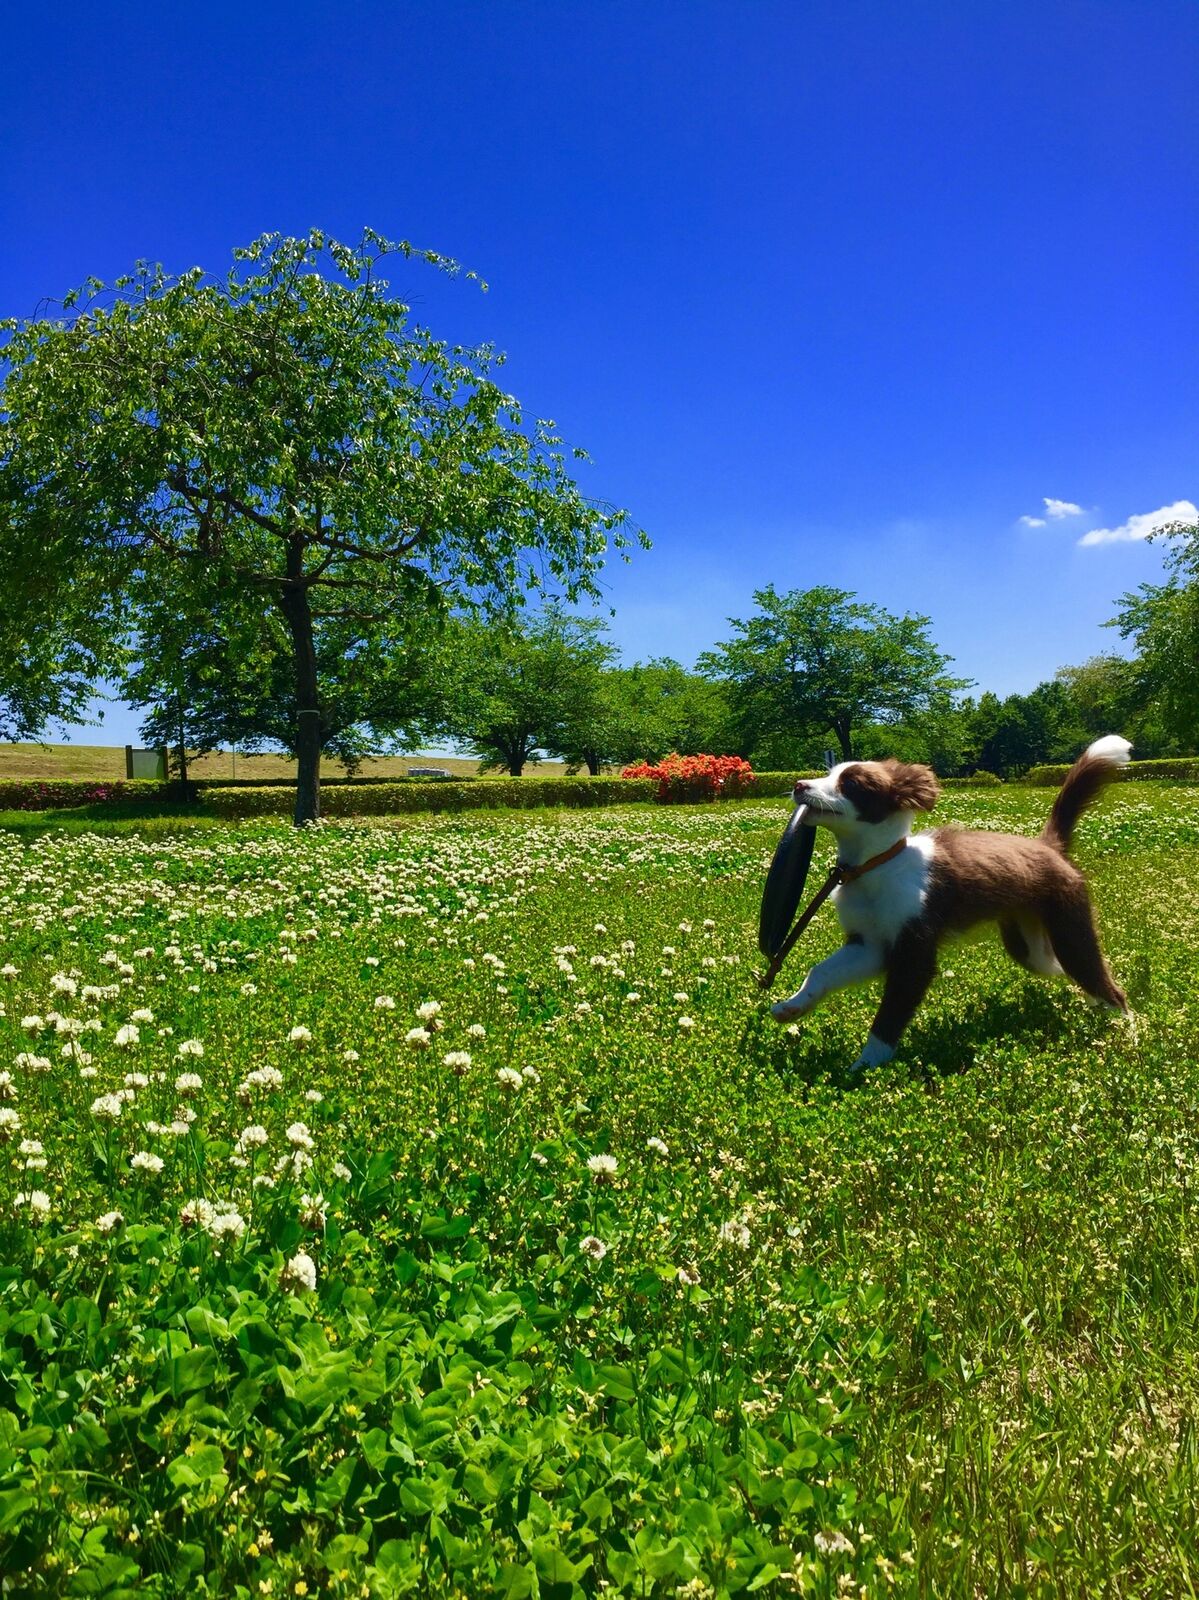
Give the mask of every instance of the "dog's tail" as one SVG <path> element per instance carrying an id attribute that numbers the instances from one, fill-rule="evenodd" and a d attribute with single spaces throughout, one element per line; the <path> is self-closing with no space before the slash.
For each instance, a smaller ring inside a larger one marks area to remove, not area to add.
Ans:
<path id="1" fill-rule="evenodd" d="M 1120 766 L 1129 762 L 1132 745 L 1119 735 L 1107 735 L 1093 742 L 1070 769 L 1056 798 L 1041 837 L 1049 845 L 1064 855 L 1069 854 L 1074 829 L 1081 814 L 1095 799 Z"/>

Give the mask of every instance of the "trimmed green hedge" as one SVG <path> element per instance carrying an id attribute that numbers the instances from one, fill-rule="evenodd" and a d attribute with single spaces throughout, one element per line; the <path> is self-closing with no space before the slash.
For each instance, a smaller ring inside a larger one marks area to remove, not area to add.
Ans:
<path id="1" fill-rule="evenodd" d="M 321 790 L 321 812 L 326 817 L 380 815 L 419 812 L 557 806 L 583 808 L 653 801 L 657 786 L 653 781 L 601 777 L 584 779 L 522 779 L 503 782 L 454 781 L 379 783 L 362 786 L 348 784 Z M 225 817 L 290 815 L 294 807 L 295 785 L 284 789 L 277 786 L 209 789 L 203 794 L 203 809 Z"/>
<path id="2" fill-rule="evenodd" d="M 789 795 L 797 780 L 825 777 L 824 769 L 807 771 L 771 771 L 755 772 L 752 778 L 745 781 L 740 787 L 739 798 L 768 798 Z"/>
<path id="3" fill-rule="evenodd" d="M 1115 777 L 1123 781 L 1135 781 L 1153 779 L 1163 779 L 1179 781 L 1199 781 L 1199 757 L 1181 757 L 1137 761 L 1133 761 L 1117 769 Z M 1071 768 L 1068 764 L 1038 766 L 1031 768 L 1021 781 L 1037 786 L 1056 786 L 1062 782 Z"/>
<path id="4" fill-rule="evenodd" d="M 39 811 L 100 804 L 112 801 L 130 801 L 160 803 L 172 798 L 172 786 L 156 780 L 109 781 L 53 780 L 0 780 L 0 810 Z"/>
<path id="5" fill-rule="evenodd" d="M 984 770 L 980 770 L 966 777 L 958 777 L 942 778 L 938 780 L 942 788 L 949 787 L 987 787 L 1002 786 L 1004 780 L 994 773 Z"/>

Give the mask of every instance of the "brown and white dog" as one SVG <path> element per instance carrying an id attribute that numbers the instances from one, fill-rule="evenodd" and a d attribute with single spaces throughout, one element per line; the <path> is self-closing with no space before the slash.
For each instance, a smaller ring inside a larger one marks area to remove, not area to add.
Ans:
<path id="1" fill-rule="evenodd" d="M 997 921 L 1007 954 L 1033 973 L 1070 976 L 1094 1000 L 1124 1012 L 1127 998 L 1111 976 L 1100 948 L 1084 876 L 1067 858 L 1074 828 L 1082 812 L 1130 755 L 1131 744 L 1111 734 L 1094 742 L 1070 769 L 1039 838 L 947 827 L 910 835 L 915 812 L 933 810 L 940 788 L 930 768 L 890 760 L 841 763 L 820 780 L 796 783 L 795 801 L 808 807 L 808 821 L 828 828 L 838 840 L 838 863 L 848 870 L 833 899 L 847 941 L 836 953 L 813 968 L 796 994 L 771 1008 L 781 1023 L 804 1016 L 832 992 L 886 974 L 882 1000 L 854 1071 L 888 1061 L 934 977 L 939 943 L 984 921 Z"/>

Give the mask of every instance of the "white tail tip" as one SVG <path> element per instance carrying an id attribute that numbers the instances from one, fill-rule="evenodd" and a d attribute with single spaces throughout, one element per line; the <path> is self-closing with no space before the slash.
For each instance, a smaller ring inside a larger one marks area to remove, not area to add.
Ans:
<path id="1" fill-rule="evenodd" d="M 1129 741 L 1118 735 L 1111 734 L 1095 740 L 1084 753 L 1087 757 L 1106 761 L 1116 765 L 1128 764 L 1131 756 L 1132 746 Z"/>

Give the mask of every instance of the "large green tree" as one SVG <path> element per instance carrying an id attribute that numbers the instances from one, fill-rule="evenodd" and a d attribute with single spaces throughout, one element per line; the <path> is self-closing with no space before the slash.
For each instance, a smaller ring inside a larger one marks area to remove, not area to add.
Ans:
<path id="1" fill-rule="evenodd" d="M 295 758 L 298 725 L 291 641 L 279 615 L 214 597 L 211 605 L 194 616 L 180 615 L 172 603 L 147 600 L 138 607 L 138 654 L 120 684 L 125 701 L 146 709 L 141 731 L 146 741 L 174 750 L 173 768 L 185 779 L 188 756 L 232 745 L 250 751 L 281 747 Z M 352 771 L 368 756 L 387 749 L 412 748 L 431 722 L 434 689 L 429 670 L 436 646 L 424 630 L 406 634 L 400 622 L 364 629 L 352 619 L 316 618 L 314 636 L 320 694 L 319 738 L 322 756 L 334 756 Z"/>
<path id="2" fill-rule="evenodd" d="M 735 636 L 701 658 L 700 669 L 728 686 L 744 750 L 760 757 L 764 752 L 774 761 L 794 759 L 791 749 L 813 734 L 831 734 L 844 760 L 855 756 L 855 736 L 867 723 L 892 723 L 928 709 L 938 698 L 965 686 L 944 671 L 950 661 L 928 637 L 929 618 L 907 614 L 900 616 L 856 599 L 851 592 L 823 586 L 781 594 L 770 586 L 753 594 L 757 612 L 747 620 L 729 619 Z"/>
<path id="3" fill-rule="evenodd" d="M 455 610 L 503 608 L 526 591 L 548 585 L 568 598 L 595 594 L 607 545 L 627 546 L 623 514 L 597 508 L 575 486 L 552 424 L 526 421 L 521 406 L 496 383 L 492 350 L 452 348 L 415 322 L 379 272 L 384 258 L 417 256 L 449 272 L 453 263 L 369 232 L 352 248 L 314 232 L 298 240 L 269 235 L 238 251 L 226 278 L 209 278 L 198 268 L 174 278 L 144 263 L 108 291 L 92 280 L 52 319 L 4 322 L 0 405 L 0 560 L 8 635 L 32 665 L 28 683 L 0 666 L 0 687 L 28 724 L 45 705 L 69 703 L 74 683 L 137 633 L 137 599 L 149 589 L 189 617 L 199 595 L 217 591 L 255 598 L 261 616 L 280 620 L 289 644 L 298 764 L 297 823 L 318 816 L 323 691 L 317 633 L 323 622 L 353 624 L 366 639 Z M 66 671 L 51 666 L 66 629 Z"/>
<path id="4" fill-rule="evenodd" d="M 1155 709 L 1164 733 L 1180 750 L 1192 751 L 1199 747 L 1199 527 L 1179 523 L 1152 536 L 1165 544 L 1166 583 L 1158 585 L 1142 584 L 1137 591 L 1122 595 L 1118 612 L 1110 625 L 1117 627 L 1124 638 L 1133 641 L 1137 651 L 1136 671 L 1142 703 Z"/>
<path id="5" fill-rule="evenodd" d="M 603 673 L 614 653 L 600 620 L 568 616 L 552 605 L 532 615 L 485 621 L 467 618 L 458 622 L 444 635 L 439 668 L 442 733 L 473 751 L 486 767 L 501 768 L 515 778 L 544 751 L 561 751 L 571 740 L 569 731 L 586 727 L 599 706 Z"/>
<path id="6" fill-rule="evenodd" d="M 550 750 L 573 765 L 586 767 L 594 775 L 605 765 L 620 765 L 641 760 L 655 760 L 672 751 L 691 753 L 724 748 L 727 741 L 727 708 L 722 688 L 669 658 L 659 658 L 627 667 L 609 667 L 595 681 L 593 696 L 577 699 L 571 716 L 565 720 Z"/>

